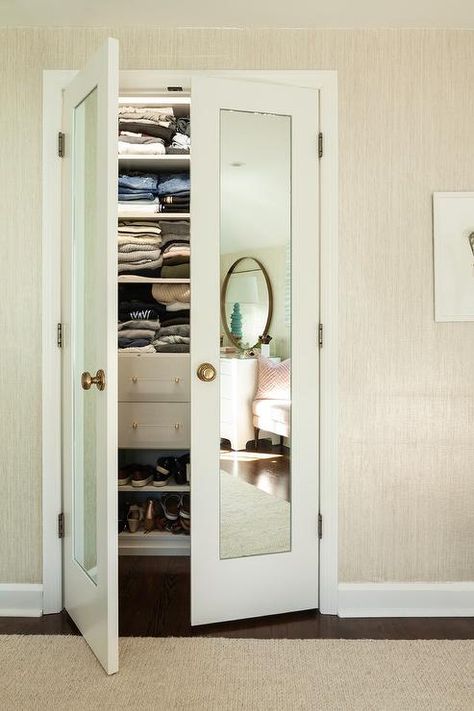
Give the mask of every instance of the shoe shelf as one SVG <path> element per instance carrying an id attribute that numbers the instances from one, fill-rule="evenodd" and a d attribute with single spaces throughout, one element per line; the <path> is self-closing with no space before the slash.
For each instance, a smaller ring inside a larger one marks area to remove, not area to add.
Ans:
<path id="1" fill-rule="evenodd" d="M 170 213 L 162 212 L 145 213 L 141 215 L 131 212 L 129 213 L 123 212 L 118 215 L 118 220 L 130 220 L 144 221 L 155 220 L 159 221 L 178 220 L 190 220 L 190 212 L 185 212 L 181 213 L 175 212 Z"/>
<path id="2" fill-rule="evenodd" d="M 190 154 L 172 154 L 152 155 L 130 154 L 118 154 L 118 160 L 120 169 L 154 171 L 158 170 L 183 171 L 188 170 L 190 165 Z"/>
<path id="3" fill-rule="evenodd" d="M 178 484 L 171 482 L 163 486 L 157 487 L 152 485 L 148 485 L 140 487 L 136 487 L 129 485 L 118 486 L 118 493 L 126 492 L 129 493 L 154 493 L 158 494 L 162 493 L 164 494 L 172 492 L 190 492 L 190 484 Z"/>
<path id="4" fill-rule="evenodd" d="M 147 283 L 158 284 L 175 283 L 182 284 L 190 284 L 190 278 L 162 278 L 140 277 L 125 277 L 118 276 L 118 283 L 121 284 Z"/>
<path id="5" fill-rule="evenodd" d="M 190 555 L 191 544 L 189 535 L 179 534 L 174 534 L 157 530 L 146 533 L 141 529 L 135 533 L 124 531 L 118 534 L 118 539 L 119 555 L 151 555 L 149 556 L 162 555 L 170 556 L 177 555 Z"/>

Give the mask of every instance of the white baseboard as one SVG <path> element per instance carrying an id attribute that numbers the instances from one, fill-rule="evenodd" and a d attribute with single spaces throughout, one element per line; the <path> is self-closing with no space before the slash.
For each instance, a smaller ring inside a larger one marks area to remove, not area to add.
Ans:
<path id="1" fill-rule="evenodd" d="M 0 583 L 0 617 L 37 617 L 42 616 L 43 610 L 43 586 L 40 584 L 10 584 Z"/>
<path id="2" fill-rule="evenodd" d="M 338 616 L 344 618 L 387 617 L 474 617 L 474 582 L 430 583 L 421 583 L 339 583 L 338 588 Z"/>

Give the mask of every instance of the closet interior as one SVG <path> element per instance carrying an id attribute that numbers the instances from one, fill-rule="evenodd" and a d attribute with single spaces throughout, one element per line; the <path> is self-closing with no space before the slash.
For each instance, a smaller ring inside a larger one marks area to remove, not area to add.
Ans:
<path id="1" fill-rule="evenodd" d="M 118 530 L 120 555 L 189 555 L 191 526 L 190 503 L 190 287 L 190 168 L 191 164 L 190 93 L 181 87 L 172 87 L 151 95 L 121 97 L 119 101 L 118 139 L 118 221 L 117 226 L 118 309 Z"/>

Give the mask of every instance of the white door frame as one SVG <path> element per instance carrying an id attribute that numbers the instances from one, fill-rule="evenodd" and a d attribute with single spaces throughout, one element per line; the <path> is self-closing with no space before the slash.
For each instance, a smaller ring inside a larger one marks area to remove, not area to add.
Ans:
<path id="1" fill-rule="evenodd" d="M 338 447 L 337 396 L 338 374 L 338 95 L 336 71 L 292 70 L 288 71 L 270 70 L 206 70 L 206 76 L 230 77 L 256 81 L 266 81 L 319 90 L 320 128 L 323 135 L 323 155 L 320 161 L 320 320 L 323 325 L 323 345 L 320 355 L 320 445 L 319 449 L 320 507 L 323 523 L 323 535 L 320 542 L 319 609 L 322 614 L 338 614 Z M 61 161 L 57 153 L 57 141 L 62 122 L 62 91 L 76 74 L 76 70 L 48 70 L 43 72 L 43 121 L 42 320 L 42 420 L 43 614 L 58 612 L 62 609 L 62 575 L 61 542 L 57 535 L 58 515 L 61 511 L 61 399 L 60 384 L 61 354 L 57 344 L 57 325 L 61 320 L 60 280 L 61 214 Z M 157 87 L 183 84 L 199 70 L 171 71 L 147 70 L 120 71 L 120 91 L 132 92 Z M 318 136 L 308 136 L 308 151 L 313 140 L 317 160 Z"/>

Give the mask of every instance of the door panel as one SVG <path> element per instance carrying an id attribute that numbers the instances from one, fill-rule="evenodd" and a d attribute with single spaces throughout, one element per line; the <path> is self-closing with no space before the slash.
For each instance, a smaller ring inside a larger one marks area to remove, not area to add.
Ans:
<path id="1" fill-rule="evenodd" d="M 65 532 L 63 551 L 64 583 L 64 605 L 107 672 L 114 673 L 118 670 L 118 610 L 116 492 L 117 448 L 116 263 L 116 222 L 117 148 L 116 137 L 118 94 L 118 42 L 110 38 L 64 91 L 63 120 L 65 139 L 65 156 L 63 160 L 63 242 L 62 267 L 63 377 L 63 501 Z"/>
<path id="2" fill-rule="evenodd" d="M 192 156 L 192 315 L 193 319 L 191 405 L 192 495 L 192 624 L 202 624 L 318 607 L 318 409 L 319 353 L 317 336 L 319 319 L 318 95 L 316 91 L 266 83 L 198 77 L 192 80 L 193 151 Z M 258 428 L 256 444 L 224 441 L 236 419 L 246 423 L 247 440 L 251 425 Z M 259 336 L 271 336 L 270 355 L 251 369 L 241 356 L 251 357 Z M 212 380 L 200 380 L 196 373 L 202 363 L 212 363 L 218 376 Z M 234 350 L 231 369 L 221 357 L 220 343 Z"/>

